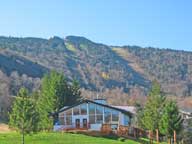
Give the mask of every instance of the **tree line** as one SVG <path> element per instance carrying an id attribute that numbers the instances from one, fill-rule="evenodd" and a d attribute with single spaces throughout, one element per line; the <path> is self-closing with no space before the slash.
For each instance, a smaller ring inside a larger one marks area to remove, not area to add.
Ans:
<path id="1" fill-rule="evenodd" d="M 138 123 L 137 123 L 139 127 L 149 131 L 149 135 L 151 136 L 151 141 L 154 134 L 158 131 L 162 136 L 166 136 L 169 144 L 170 144 L 173 139 L 175 134 L 179 134 L 181 132 L 182 128 L 183 119 L 180 115 L 178 106 L 177 105 L 176 101 L 166 98 L 162 92 L 161 93 L 161 88 L 158 82 L 154 81 L 150 92 L 147 98 L 147 99 L 146 103 L 144 107 L 141 107 L 139 104 L 137 107 L 137 117 Z"/>
<path id="2" fill-rule="evenodd" d="M 9 115 L 9 123 L 11 127 L 15 128 L 20 131 L 23 135 L 24 140 L 24 134 L 39 132 L 39 131 L 52 130 L 53 123 L 55 119 L 50 115 L 65 106 L 69 106 L 75 103 L 81 99 L 81 94 L 79 84 L 75 79 L 72 83 L 68 83 L 64 75 L 53 71 L 51 73 L 47 74 L 43 77 L 41 86 L 39 90 L 30 94 L 26 88 L 21 88 L 18 93 L 13 104 L 12 109 Z M 150 92 L 147 98 L 146 104 L 143 107 L 137 104 L 137 126 L 146 130 L 149 130 L 152 135 L 158 130 L 161 135 L 167 136 L 169 143 L 171 142 L 171 138 L 173 138 L 175 131 L 178 135 L 182 129 L 182 125 L 183 121 L 179 113 L 179 110 L 177 104 L 174 100 L 167 99 L 161 91 L 161 87 L 157 81 L 154 81 Z"/>
<path id="3" fill-rule="evenodd" d="M 9 123 L 10 127 L 14 128 L 19 131 L 23 134 L 23 143 L 24 141 L 24 134 L 35 133 L 35 132 L 51 130 L 53 125 L 54 119 L 51 115 L 52 115 L 52 113 L 56 112 L 60 109 L 65 106 L 69 106 L 80 100 L 81 96 L 80 87 L 79 88 L 79 83 L 75 80 L 74 79 L 72 83 L 67 82 L 67 81 L 64 75 L 59 73 L 55 71 L 50 72 L 52 73 L 47 74 L 43 77 L 41 86 L 39 90 L 32 93 L 29 93 L 27 89 L 25 88 L 21 88 L 16 96 L 12 106 L 12 110 L 9 115 Z"/>

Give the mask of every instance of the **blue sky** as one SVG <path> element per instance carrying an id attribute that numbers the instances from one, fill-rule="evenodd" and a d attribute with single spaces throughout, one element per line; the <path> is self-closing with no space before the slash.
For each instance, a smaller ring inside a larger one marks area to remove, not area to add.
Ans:
<path id="1" fill-rule="evenodd" d="M 0 5 L 0 35 L 8 36 L 27 37 L 27 36 L 48 38 L 55 35 L 57 36 L 64 37 L 70 35 L 84 36 L 94 41 L 111 45 L 137 45 L 145 47 L 150 46 L 162 48 L 168 48 L 186 50 L 192 51 L 192 0 L 3 0 Z"/>

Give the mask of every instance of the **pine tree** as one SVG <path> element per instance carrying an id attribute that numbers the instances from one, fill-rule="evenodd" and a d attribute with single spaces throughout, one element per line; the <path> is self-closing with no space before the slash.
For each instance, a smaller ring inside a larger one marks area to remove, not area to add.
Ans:
<path id="1" fill-rule="evenodd" d="M 52 128 L 53 120 L 49 117 L 50 113 L 51 113 L 55 111 L 56 95 L 57 72 L 53 71 L 49 74 L 44 75 L 44 76 L 42 80 L 41 90 L 37 99 L 37 103 L 36 108 L 38 110 L 39 114 L 39 118 L 38 129 L 41 130 L 48 130 Z"/>
<path id="2" fill-rule="evenodd" d="M 58 74 L 59 76 L 58 82 L 56 88 L 56 104 L 55 102 L 56 111 L 57 111 L 63 107 L 64 106 L 65 106 L 67 99 L 67 97 L 70 93 L 69 89 L 69 85 L 68 85 L 66 80 L 63 74 Z"/>
<path id="3" fill-rule="evenodd" d="M 135 119 L 133 120 L 134 124 L 136 127 L 140 127 L 143 128 L 144 127 L 143 124 L 143 119 L 142 121 L 144 113 L 143 108 L 139 103 L 135 103 L 136 111 L 137 114 L 136 115 Z"/>
<path id="4" fill-rule="evenodd" d="M 43 129 L 50 129 L 53 122 L 54 121 L 50 118 L 49 117 L 50 113 L 53 113 L 57 111 L 62 108 L 62 107 L 71 105 L 78 101 L 80 98 L 80 89 L 79 85 L 77 81 L 73 81 L 71 85 L 68 83 L 67 82 L 63 74 L 61 74 L 55 71 L 53 71 L 50 73 L 45 75 L 42 81 L 41 92 L 40 97 L 38 101 L 38 107 L 40 112 L 41 110 L 40 126 Z"/>
<path id="5" fill-rule="evenodd" d="M 17 97 L 15 97 L 15 100 L 13 104 L 12 110 L 9 116 L 10 116 L 10 126 L 15 128 L 21 132 L 22 134 L 22 140 L 23 144 L 24 144 L 24 136 L 26 133 L 30 133 L 34 131 L 36 122 L 35 121 L 35 110 L 34 103 L 33 99 L 29 96 L 28 92 L 25 88 L 21 88 L 18 93 Z"/>
<path id="6" fill-rule="evenodd" d="M 41 98 L 40 100 L 44 106 L 43 109 L 44 109 L 48 112 L 52 112 L 56 111 L 57 94 L 57 87 L 59 83 L 59 78 L 60 78 L 59 74 L 55 71 L 53 71 L 49 74 L 47 74 L 43 77 L 41 89 Z"/>
<path id="7" fill-rule="evenodd" d="M 178 106 L 177 105 L 175 101 L 170 100 L 168 101 L 167 101 L 163 109 L 162 113 L 163 113 L 159 123 L 160 132 L 168 137 L 168 138 L 170 142 L 170 138 L 173 137 L 174 132 L 175 130 L 178 134 L 181 130 L 182 126 L 182 119 L 180 115 L 179 114 Z"/>
<path id="8" fill-rule="evenodd" d="M 68 100 L 65 102 L 67 106 L 68 104 L 69 106 L 72 105 L 77 102 L 81 99 L 81 93 L 79 84 L 77 80 L 73 80 L 72 85 L 68 88 L 70 88 L 69 91 L 70 92 L 68 96 Z"/>
<path id="9" fill-rule="evenodd" d="M 159 128 L 159 121 L 161 117 L 161 110 L 164 104 L 165 100 L 165 98 L 161 92 L 161 89 L 159 84 L 157 83 L 159 82 L 154 81 L 152 87 L 152 88 L 147 99 L 147 101 L 143 111 L 141 120 L 140 120 L 142 124 L 141 125 L 145 127 L 143 128 L 150 130 L 152 132 Z"/>
<path id="10" fill-rule="evenodd" d="M 79 101 L 81 97 L 80 87 L 78 81 L 73 79 L 72 84 L 67 83 L 66 79 L 65 79 L 64 75 L 60 74 L 59 73 L 59 77 L 58 82 L 56 88 L 56 104 L 55 102 L 56 111 L 57 111 L 63 107 L 66 106 L 70 106 Z"/>

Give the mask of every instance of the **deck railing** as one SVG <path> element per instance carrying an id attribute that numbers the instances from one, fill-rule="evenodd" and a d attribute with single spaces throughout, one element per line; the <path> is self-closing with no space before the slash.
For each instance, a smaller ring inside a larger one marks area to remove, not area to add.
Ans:
<path id="1" fill-rule="evenodd" d="M 54 126 L 54 130 L 57 131 L 62 131 L 73 130 L 77 129 L 75 130 L 81 129 L 85 129 L 85 130 L 90 128 L 90 126 L 88 123 L 86 126 L 81 123 L 78 125 L 75 124 L 77 123 L 71 123 L 71 125 L 58 125 L 58 126 L 56 125 Z"/>
<path id="2" fill-rule="evenodd" d="M 117 129 L 115 130 L 114 130 L 111 128 L 112 124 L 103 124 L 101 128 L 101 132 L 104 133 L 108 134 L 113 133 L 114 133 L 120 136 L 129 137 L 129 136 L 132 137 L 136 138 L 141 137 L 147 137 L 148 133 L 145 131 L 141 129 L 131 126 L 118 125 Z"/>

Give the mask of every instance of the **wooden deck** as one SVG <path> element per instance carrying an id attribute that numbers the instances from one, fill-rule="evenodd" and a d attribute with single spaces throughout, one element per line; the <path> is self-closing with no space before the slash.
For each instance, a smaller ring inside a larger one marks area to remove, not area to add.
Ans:
<path id="1" fill-rule="evenodd" d="M 103 124 L 101 130 L 102 133 L 109 134 L 114 133 L 118 135 L 119 136 L 127 137 L 131 137 L 135 138 L 142 137 L 147 135 L 147 132 L 141 129 L 134 127 L 119 125 L 117 130 L 116 131 L 112 130 L 111 125 L 112 124 Z"/>

